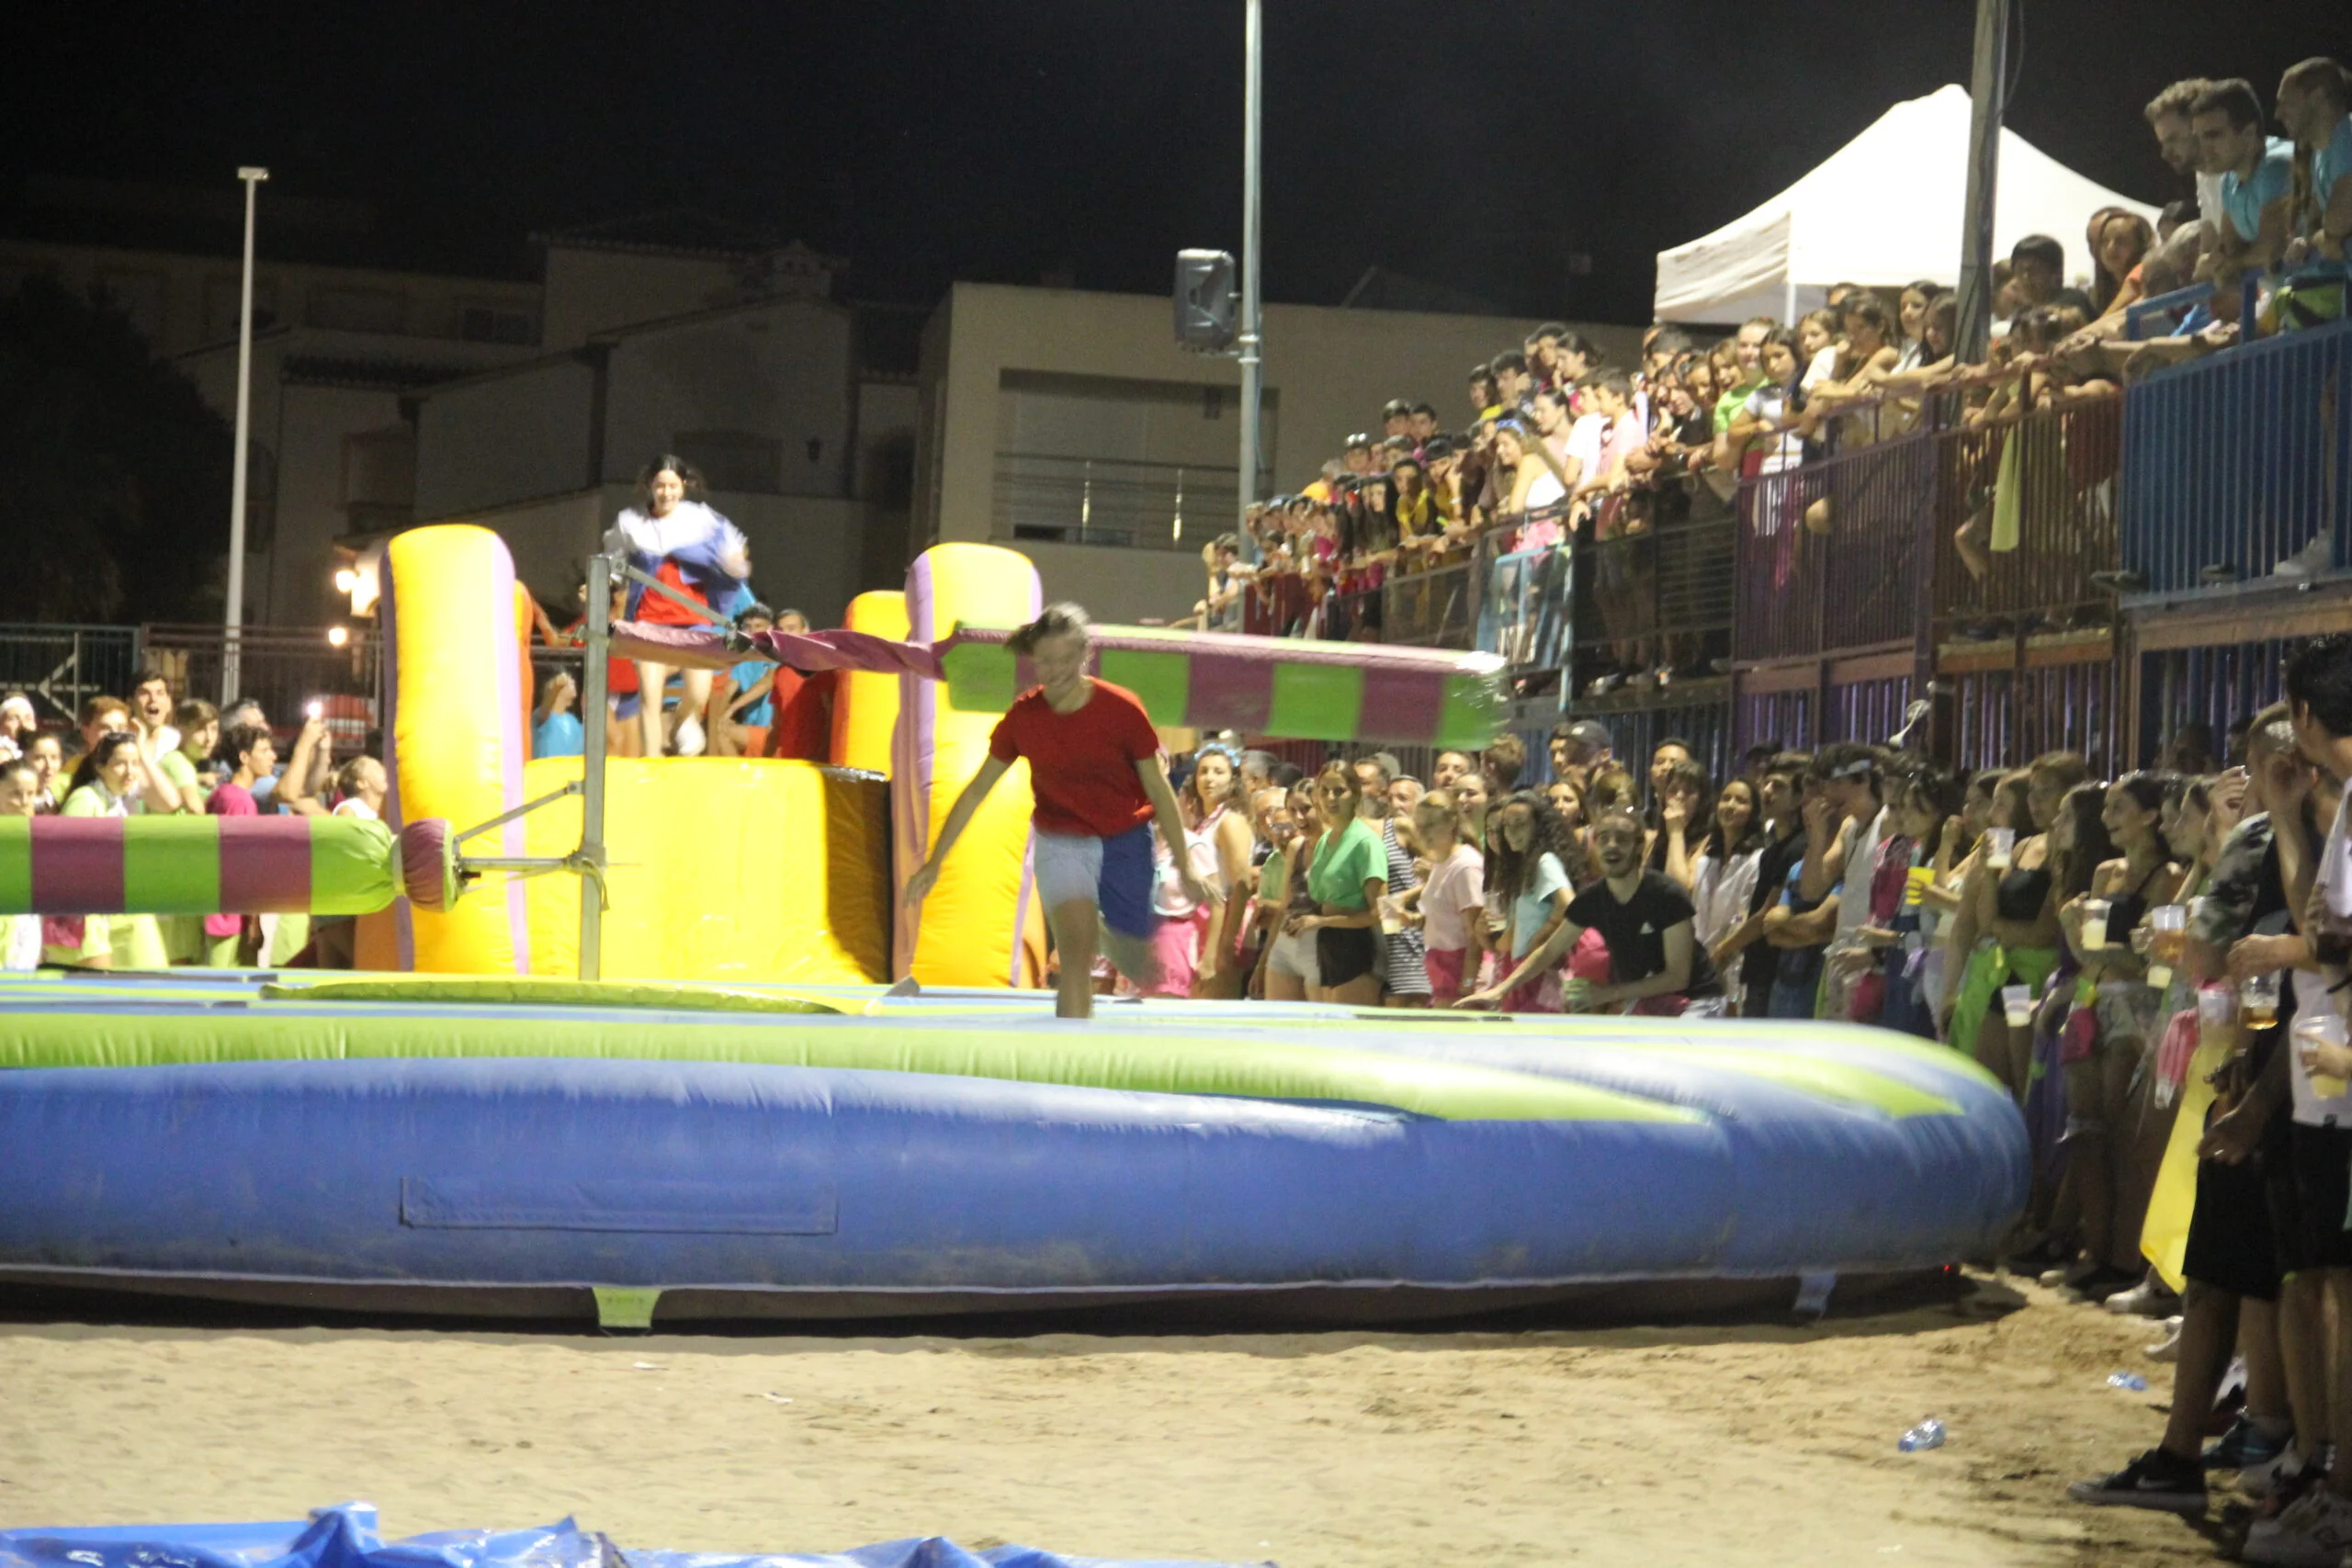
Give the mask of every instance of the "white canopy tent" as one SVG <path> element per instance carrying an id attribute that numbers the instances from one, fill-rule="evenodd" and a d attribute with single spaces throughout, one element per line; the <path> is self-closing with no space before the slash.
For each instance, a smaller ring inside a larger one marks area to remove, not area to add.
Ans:
<path id="1" fill-rule="evenodd" d="M 1655 316 L 1663 321 L 1728 322 L 1763 314 L 1785 321 L 1823 303 L 1827 287 L 1843 280 L 1892 288 L 1923 277 L 1956 287 L 1961 254 L 1971 109 L 1969 92 L 1952 84 L 1927 96 L 1896 104 L 1863 132 L 1786 190 L 1713 233 L 1658 254 Z M 2093 264 L 2086 252 L 2085 230 L 2092 212 L 2104 206 L 2120 207 L 2154 221 L 2156 209 L 2118 195 L 2067 169 L 2005 127 L 2001 133 L 1994 230 L 1996 257 L 2030 233 L 2051 234 L 2065 246 L 2069 281 L 2086 282 Z"/>

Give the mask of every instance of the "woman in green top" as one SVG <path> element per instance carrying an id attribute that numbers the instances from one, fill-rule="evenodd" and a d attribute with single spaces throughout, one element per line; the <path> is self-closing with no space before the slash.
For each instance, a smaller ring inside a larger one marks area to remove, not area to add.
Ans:
<path id="1" fill-rule="evenodd" d="M 81 932 L 77 942 L 51 942 L 44 947 L 44 962 L 94 968 L 162 969 L 168 962 L 154 916 L 142 914 L 94 914 L 62 921 L 50 934 L 63 937 L 78 923 Z M 78 764 L 59 815 L 71 818 L 122 817 L 130 814 L 130 793 L 142 768 L 138 745 L 132 735 L 119 731 L 102 733 Z"/>
<path id="2" fill-rule="evenodd" d="M 1352 767 L 1335 760 L 1326 763 L 1316 780 L 1316 806 L 1326 829 L 1315 846 L 1307 865 L 1307 887 L 1320 912 L 1291 916 L 1283 930 L 1289 934 L 1315 933 L 1319 982 L 1314 988 L 1314 1000 L 1373 1007 L 1379 1003 L 1381 981 L 1378 904 L 1386 892 L 1387 856 L 1381 840 L 1361 818 L 1361 784 Z"/>

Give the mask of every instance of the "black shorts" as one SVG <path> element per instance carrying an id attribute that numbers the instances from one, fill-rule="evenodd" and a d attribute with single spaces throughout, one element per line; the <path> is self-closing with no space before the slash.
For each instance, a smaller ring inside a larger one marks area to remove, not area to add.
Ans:
<path id="1" fill-rule="evenodd" d="M 1334 988 L 1377 970 L 1380 949 L 1375 927 L 1321 927 L 1315 931 L 1319 985 L 1325 988 Z"/>
<path id="2" fill-rule="evenodd" d="M 2190 1280 L 2243 1297 L 2271 1301 L 2278 1297 L 2280 1280 L 2279 1258 L 2274 1240 L 2265 1168 L 2260 1155 L 2236 1166 L 2201 1159 L 2197 1166 L 2196 1195 L 2186 1246 L 2182 1272 Z"/>
<path id="3" fill-rule="evenodd" d="M 2309 1269 L 2352 1268 L 2352 1232 L 2346 1228 L 2347 1206 L 2352 1206 L 2352 1129 L 2296 1123 L 2289 1127 L 2284 1156 L 2276 1161 L 2269 1187 L 2272 1228 L 2281 1274 L 2290 1274 Z"/>

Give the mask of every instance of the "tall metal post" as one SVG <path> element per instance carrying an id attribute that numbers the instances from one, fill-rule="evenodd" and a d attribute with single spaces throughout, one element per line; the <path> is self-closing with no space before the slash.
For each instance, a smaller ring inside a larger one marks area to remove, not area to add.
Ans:
<path id="1" fill-rule="evenodd" d="M 1241 383 L 1241 404 L 1238 523 L 1243 561 L 1254 563 L 1258 556 L 1247 525 L 1249 511 L 1258 499 L 1262 388 L 1262 330 L 1260 278 L 1261 238 L 1261 131 L 1262 96 L 1261 0 L 1246 0 L 1245 62 L 1244 210 L 1240 317 L 1238 341 Z"/>
<path id="2" fill-rule="evenodd" d="M 244 166 L 237 172 L 245 187 L 245 198 L 232 474 L 232 513 L 226 595 L 220 704 L 224 709 L 239 696 L 245 555 L 255 227 L 257 186 L 269 177 L 266 167 Z"/>
<path id="3" fill-rule="evenodd" d="M 586 642 L 582 675 L 582 769 L 581 861 L 595 872 L 580 875 L 579 978 L 586 981 L 601 978 L 601 930 L 605 849 L 604 840 L 610 617 L 614 558 L 602 553 L 590 556 L 587 565 Z"/>
<path id="4" fill-rule="evenodd" d="M 1992 320 L 1994 223 L 2000 133 L 2006 107 L 2007 0 L 1977 0 L 1972 84 L 1972 116 L 1958 294 L 1957 348 L 1962 363 L 1981 362 L 1988 344 Z"/>

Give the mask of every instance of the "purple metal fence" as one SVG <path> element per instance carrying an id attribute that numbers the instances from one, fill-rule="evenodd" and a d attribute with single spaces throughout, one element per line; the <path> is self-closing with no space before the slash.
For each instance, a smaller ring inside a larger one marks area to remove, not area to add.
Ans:
<path id="1" fill-rule="evenodd" d="M 2118 664 L 2107 659 L 1976 671 L 1950 678 L 1954 689 L 1954 765 L 1968 770 L 2018 767 L 2048 750 L 2075 750 L 2086 756 L 2095 773 L 2107 774 L 2121 769 L 2121 708 Z"/>
<path id="2" fill-rule="evenodd" d="M 2007 636 L 2107 622 L 2112 602 L 2091 582 L 2092 573 L 2114 570 L 2119 559 L 2117 500 L 2121 400 L 2112 398 L 2072 404 L 1991 426 L 1961 427 L 1940 433 L 1937 489 L 1935 619 L 1953 627 L 1993 622 Z M 1996 511 L 2007 491 L 2015 491 L 2018 536 L 2014 548 L 1994 552 L 1990 536 Z M 1954 534 L 1973 517 L 1985 531 L 1977 559 L 1989 569 L 1979 578 L 1955 543 Z"/>

